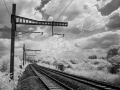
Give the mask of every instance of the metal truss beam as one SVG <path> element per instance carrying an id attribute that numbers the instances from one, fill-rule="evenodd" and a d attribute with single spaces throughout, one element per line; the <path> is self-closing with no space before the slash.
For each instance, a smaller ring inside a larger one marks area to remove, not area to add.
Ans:
<path id="1" fill-rule="evenodd" d="M 27 18 L 19 16 L 13 15 L 11 15 L 11 18 L 15 18 L 14 19 L 16 23 L 16 24 L 20 24 L 31 25 L 41 25 L 54 26 L 68 26 L 68 23 L 66 22 L 61 22 L 47 21 L 39 21 Z"/>

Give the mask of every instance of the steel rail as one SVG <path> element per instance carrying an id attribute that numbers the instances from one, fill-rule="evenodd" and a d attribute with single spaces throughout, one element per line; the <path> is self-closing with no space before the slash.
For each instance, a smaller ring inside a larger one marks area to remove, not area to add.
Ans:
<path id="1" fill-rule="evenodd" d="M 50 89 L 46 84 L 38 75 L 35 71 L 33 67 L 30 65 L 31 68 L 36 75 L 42 82 L 47 90 L 51 90 Z"/>
<path id="2" fill-rule="evenodd" d="M 60 85 L 60 86 L 64 88 L 63 90 L 73 90 L 73 89 L 60 82 L 54 78 L 50 76 L 43 71 L 42 70 L 38 72 L 41 73 L 49 78 L 53 81 Z M 37 69 L 37 70 L 40 68 L 32 66 L 30 67 L 34 70 L 33 71 L 36 71 L 33 69 Z M 47 88 L 47 86 L 43 80 L 41 78 L 42 82 L 46 85 Z M 48 86 L 48 90 L 52 90 L 49 88 Z M 36 73 L 37 72 L 35 72 L 35 73 Z"/>
<path id="3" fill-rule="evenodd" d="M 80 76 L 78 76 L 70 74 L 63 72 L 51 69 L 41 66 L 36 65 L 41 68 L 39 69 L 42 69 L 43 67 L 44 70 L 52 72 L 63 76 L 66 77 L 70 78 L 79 82 L 80 82 L 84 83 L 93 87 L 100 88 L 103 90 L 112 90 L 110 89 L 120 90 L 120 87 L 110 84 L 104 82 L 91 79 Z"/>

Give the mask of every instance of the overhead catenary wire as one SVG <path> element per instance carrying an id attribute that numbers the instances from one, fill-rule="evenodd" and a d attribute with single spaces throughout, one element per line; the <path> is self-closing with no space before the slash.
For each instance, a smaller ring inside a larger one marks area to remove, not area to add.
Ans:
<path id="1" fill-rule="evenodd" d="M 67 9 L 73 1 L 73 0 L 70 1 L 70 2 L 60 15 L 55 21 L 59 20 L 59 19 Z M 51 28 L 50 26 L 50 28 L 49 31 Z"/>
<path id="2" fill-rule="evenodd" d="M 101 9 L 104 8 L 103 6 L 102 8 L 98 9 L 98 11 L 93 12 L 93 13 L 80 22 L 79 23 L 68 30 L 62 32 L 60 33 L 65 33 L 71 30 L 75 27 L 79 25 L 84 23 L 85 19 L 86 20 L 95 14 Z"/>
<path id="3" fill-rule="evenodd" d="M 62 32 L 62 33 L 66 33 L 66 32 L 71 30 L 72 28 L 76 27 L 76 26 L 81 24 L 85 22 L 84 21 L 91 17 L 92 16 L 97 13 L 97 11 L 91 14 L 91 15 L 87 17 L 76 25 L 71 28 L 68 30 Z"/>
<path id="4" fill-rule="evenodd" d="M 109 19 L 109 17 L 110 17 L 116 13 L 113 14 L 112 14 L 108 16 L 97 22 L 92 24 L 92 25 L 89 26 L 83 29 L 84 30 L 89 29 L 91 27 L 104 20 Z M 81 34 L 76 34 L 71 37 L 65 40 L 68 40 L 78 35 L 79 35 Z M 120 10 L 119 10 L 115 13 L 119 12 Z"/>
<path id="5" fill-rule="evenodd" d="M 62 3 L 63 0 L 61 0 L 61 1 L 53 13 L 50 14 L 50 16 L 53 16 L 56 12 L 59 7 Z M 47 20 L 48 22 L 48 19 Z"/>
<path id="6" fill-rule="evenodd" d="M 71 28 L 68 30 L 61 32 L 62 33 L 66 33 L 68 31 L 72 30 L 72 28 L 76 27 L 76 26 L 81 24 L 86 20 L 98 12 L 99 11 L 95 11 L 95 12 L 91 14 L 91 15 L 87 17 L 76 25 Z M 101 9 L 104 7 L 100 8 Z"/>
<path id="7" fill-rule="evenodd" d="M 73 0 L 70 1 L 70 2 L 64 10 L 56 20 L 56 21 L 59 20 L 59 19 L 67 9 L 73 1 Z"/>
<path id="8" fill-rule="evenodd" d="M 10 18 L 11 16 L 6 3 L 5 0 L 3 0 L 4 3 L 7 10 L 7 12 L 9 16 Z"/>
<path id="9" fill-rule="evenodd" d="M 83 29 L 84 30 L 88 29 L 93 26 L 102 21 L 105 20 L 110 19 L 108 18 L 120 11 L 119 9 L 117 12 L 108 16 L 97 22 L 92 24 L 92 25 L 89 26 Z M 66 39 L 65 40 L 64 42 L 60 43 L 61 44 L 65 43 L 65 41 L 67 41 L 72 38 L 78 36 L 76 35 L 81 35 L 83 33 L 79 34 L 76 34 Z"/>
<path id="10" fill-rule="evenodd" d="M 66 33 L 68 31 L 72 30 L 72 28 L 76 27 L 76 26 L 81 24 L 86 20 L 98 12 L 99 11 L 95 11 L 95 12 L 91 14 L 91 15 L 87 17 L 76 25 L 74 26 L 68 30 L 61 32 L 62 33 Z M 70 5 L 72 2 L 72 1 L 68 4 Z M 50 27 L 50 29 L 51 29 L 51 28 Z"/>
<path id="11" fill-rule="evenodd" d="M 58 6 L 55 10 L 51 15 L 52 16 L 55 14 L 59 7 L 62 3 L 63 0 L 61 0 L 60 4 Z"/>
<path id="12" fill-rule="evenodd" d="M 59 7 L 62 3 L 63 0 L 61 0 L 60 4 L 58 6 L 55 10 L 50 16 L 53 16 L 56 12 Z M 41 36 L 39 35 L 34 38 Z M 47 21 L 48 21 L 48 20 L 47 19 Z"/>
<path id="13" fill-rule="evenodd" d="M 63 0 L 61 0 L 60 4 L 58 6 L 55 10 L 50 16 L 53 16 L 56 12 L 61 4 L 62 4 Z M 49 31 L 51 29 L 50 27 Z M 36 36 L 37 37 L 40 35 Z M 48 21 L 48 20 L 47 19 L 47 21 Z"/>

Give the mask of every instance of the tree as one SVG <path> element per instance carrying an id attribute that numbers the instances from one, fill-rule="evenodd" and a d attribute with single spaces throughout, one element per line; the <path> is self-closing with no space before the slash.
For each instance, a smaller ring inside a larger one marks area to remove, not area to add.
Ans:
<path id="1" fill-rule="evenodd" d="M 97 56 L 95 55 L 91 55 L 93 56 L 89 56 L 88 59 L 97 59 Z"/>
<path id="2" fill-rule="evenodd" d="M 109 67 L 109 72 L 113 74 L 117 74 L 115 73 L 119 72 L 120 64 L 120 56 L 119 55 L 115 55 L 117 56 L 114 56 L 108 59 L 108 63 L 109 61 L 112 65 L 113 66 Z"/>
<path id="3" fill-rule="evenodd" d="M 97 56 L 95 54 L 93 59 L 97 59 Z"/>
<path id="4" fill-rule="evenodd" d="M 120 46 L 116 45 L 114 45 L 110 47 L 107 52 L 107 59 L 119 54 L 119 52 Z"/>
<path id="5" fill-rule="evenodd" d="M 120 51 L 119 53 L 120 49 L 120 46 L 116 45 L 115 45 L 113 46 L 112 46 L 108 49 L 106 58 L 108 59 L 106 60 L 112 64 L 112 67 L 109 68 L 109 72 L 113 74 L 115 74 L 120 71 L 118 70 L 120 67 Z"/>

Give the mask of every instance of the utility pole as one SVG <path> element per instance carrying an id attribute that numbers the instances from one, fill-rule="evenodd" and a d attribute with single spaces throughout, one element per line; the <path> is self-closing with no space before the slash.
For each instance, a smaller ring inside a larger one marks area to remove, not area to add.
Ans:
<path id="1" fill-rule="evenodd" d="M 24 58 L 25 62 L 24 62 L 26 65 L 26 50 L 24 54 L 25 57 Z"/>
<path id="2" fill-rule="evenodd" d="M 14 52 L 15 38 L 15 33 L 16 29 L 15 18 L 11 18 L 12 27 L 11 30 L 11 47 L 10 60 L 10 77 L 13 81 L 14 77 Z M 15 15 L 16 13 L 16 4 L 13 4 L 12 11 L 12 15 Z"/>
<path id="3" fill-rule="evenodd" d="M 25 44 L 23 44 L 23 67 L 25 63 Z"/>

